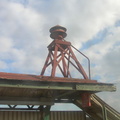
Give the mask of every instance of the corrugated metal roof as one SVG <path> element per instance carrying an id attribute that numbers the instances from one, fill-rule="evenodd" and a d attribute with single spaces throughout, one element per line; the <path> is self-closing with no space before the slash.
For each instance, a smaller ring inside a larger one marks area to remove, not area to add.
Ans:
<path id="1" fill-rule="evenodd" d="M 40 113 L 39 111 L 0 111 L 0 120 L 41 120 Z M 51 111 L 50 114 L 50 120 L 84 120 L 84 116 L 82 111 Z M 91 119 L 86 119 L 89 120 Z"/>

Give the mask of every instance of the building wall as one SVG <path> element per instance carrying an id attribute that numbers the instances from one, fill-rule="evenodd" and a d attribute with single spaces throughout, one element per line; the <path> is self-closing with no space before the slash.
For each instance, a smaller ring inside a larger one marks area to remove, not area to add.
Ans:
<path id="1" fill-rule="evenodd" d="M 0 111 L 0 120 L 40 120 L 40 112 L 32 111 Z M 50 120 L 84 120 L 84 115 L 82 111 L 51 111 L 50 116 Z"/>

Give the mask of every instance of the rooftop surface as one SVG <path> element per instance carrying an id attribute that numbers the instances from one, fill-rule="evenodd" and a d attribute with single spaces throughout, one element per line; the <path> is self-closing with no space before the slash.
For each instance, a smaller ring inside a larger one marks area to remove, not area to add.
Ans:
<path id="1" fill-rule="evenodd" d="M 97 82 L 96 80 L 82 79 L 66 78 L 54 77 L 35 75 L 24 74 L 8 73 L 0 72 L 0 104 L 19 104 L 23 105 L 27 104 L 36 105 L 34 104 L 40 105 L 42 104 L 47 105 L 56 103 L 55 102 L 55 100 L 60 100 L 59 102 L 64 99 L 69 100 L 77 99 L 78 96 L 79 98 L 81 93 L 82 94 L 84 92 L 95 93 L 103 91 L 115 91 L 116 89 L 114 85 L 113 84 L 101 83 Z"/>

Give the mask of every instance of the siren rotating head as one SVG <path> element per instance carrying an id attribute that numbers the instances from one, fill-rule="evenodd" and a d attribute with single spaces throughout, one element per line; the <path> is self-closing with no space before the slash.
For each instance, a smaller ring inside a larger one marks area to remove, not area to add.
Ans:
<path id="1" fill-rule="evenodd" d="M 51 32 L 50 37 L 53 39 L 60 39 L 61 40 L 67 36 L 66 31 L 68 30 L 66 28 L 58 25 L 55 26 L 50 29 L 50 34 Z"/>

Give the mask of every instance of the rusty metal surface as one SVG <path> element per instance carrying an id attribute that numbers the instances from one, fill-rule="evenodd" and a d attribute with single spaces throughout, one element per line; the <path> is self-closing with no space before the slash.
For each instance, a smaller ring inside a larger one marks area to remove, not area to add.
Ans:
<path id="1" fill-rule="evenodd" d="M 22 80 L 26 81 L 24 80 L 38 81 L 44 81 L 48 82 L 46 81 L 51 82 L 65 82 L 70 83 L 68 82 L 75 83 L 97 83 L 97 81 L 96 80 L 82 79 L 68 78 L 54 77 L 45 76 L 37 75 L 24 74 L 10 73 L 0 72 L 0 79 L 3 80 L 1 79 L 14 80 Z"/>
<path id="2" fill-rule="evenodd" d="M 93 80 L 76 79 L 68 78 L 57 78 L 59 77 L 54 78 L 48 77 L 44 77 L 36 75 L 17 74 L 13 73 L 5 73 L 1 72 L 0 75 L 0 104 L 19 105 L 52 105 L 57 102 L 61 103 L 62 102 L 74 102 L 72 101 L 78 98 L 76 97 L 82 96 L 82 94 L 87 92 L 91 93 L 95 93 L 99 91 L 114 91 L 115 89 L 115 88 L 113 84 L 108 84 L 98 83 L 97 81 Z M 63 100 L 66 99 L 66 101 Z"/>
<path id="3" fill-rule="evenodd" d="M 50 34 L 51 32 L 50 37 L 53 39 L 61 39 L 66 37 L 67 36 L 66 31 L 68 30 L 64 27 L 57 25 L 55 26 L 50 29 Z"/>
<path id="4" fill-rule="evenodd" d="M 55 26 L 50 29 L 50 34 L 51 32 L 50 36 L 53 40 L 54 39 L 52 43 L 48 46 L 48 50 L 49 52 L 44 65 L 42 70 L 41 75 L 45 75 L 44 74 L 47 68 L 51 65 L 52 65 L 52 68 L 50 74 L 51 77 L 56 77 L 56 71 L 57 71 L 56 69 L 58 68 L 62 76 L 65 77 L 71 78 L 73 77 L 72 74 L 71 69 L 70 71 L 71 66 L 75 68 L 75 69 L 74 73 L 76 71 L 81 75 L 82 75 L 83 80 L 84 79 L 88 79 L 88 77 L 82 66 L 75 55 L 71 47 L 71 43 L 64 40 L 64 39 L 66 36 L 67 35 L 66 32 L 67 29 L 61 26 L 57 26 L 59 25 Z"/>
<path id="5" fill-rule="evenodd" d="M 87 88 L 87 85 L 107 85 L 108 87 L 110 86 L 114 86 L 113 84 L 109 83 L 105 83 L 97 82 L 96 80 L 84 79 L 67 78 L 55 77 L 44 76 L 36 75 L 24 74 L 10 73 L 0 72 L 0 84 L 4 83 L 4 84 L 8 82 L 9 85 L 9 81 L 12 81 L 14 86 L 14 82 L 16 84 L 22 81 L 23 81 L 22 83 L 24 84 L 26 82 L 31 83 L 29 82 L 33 82 L 40 83 L 38 82 L 45 83 L 51 83 L 52 86 L 52 83 L 65 83 L 62 85 L 74 85 L 74 84 L 76 85 L 76 89 L 78 89 L 79 91 L 80 87 L 83 87 L 81 86 L 86 85 Z"/>

